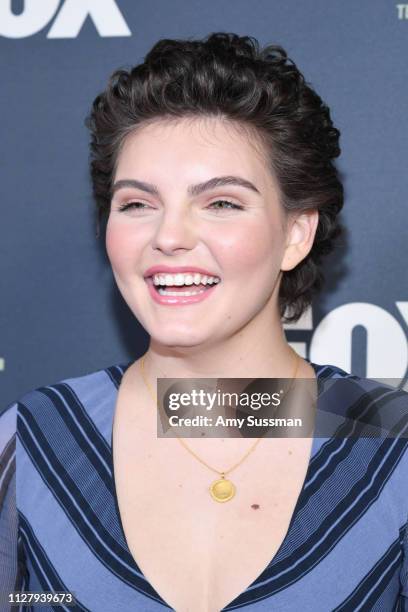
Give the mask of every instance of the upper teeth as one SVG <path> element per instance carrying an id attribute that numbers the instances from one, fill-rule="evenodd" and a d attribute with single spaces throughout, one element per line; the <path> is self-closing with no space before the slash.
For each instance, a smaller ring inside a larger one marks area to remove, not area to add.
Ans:
<path id="1" fill-rule="evenodd" d="M 221 281 L 218 277 L 203 275 L 199 273 L 189 274 L 178 273 L 176 274 L 157 274 L 153 276 L 153 281 L 155 285 L 180 286 L 184 285 L 215 284 Z"/>

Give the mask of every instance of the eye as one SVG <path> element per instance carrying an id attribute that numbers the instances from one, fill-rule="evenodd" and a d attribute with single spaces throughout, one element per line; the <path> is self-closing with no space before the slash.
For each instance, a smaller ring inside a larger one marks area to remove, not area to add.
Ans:
<path id="1" fill-rule="evenodd" d="M 127 203 L 121 204 L 121 205 L 117 207 L 120 212 L 128 210 L 133 208 L 137 210 L 141 210 L 145 208 L 151 208 L 145 204 L 141 202 L 129 202 Z"/>
<path id="2" fill-rule="evenodd" d="M 219 200 L 211 203 L 208 207 L 216 211 L 229 210 L 243 210 L 244 207 L 233 202 L 225 200 Z M 143 210 L 147 209 L 151 207 L 141 202 L 135 201 L 122 204 L 118 207 L 119 212 L 125 211 L 131 209 L 139 210 Z"/>
<path id="3" fill-rule="evenodd" d="M 208 206 L 211 207 L 215 207 L 214 210 L 243 210 L 244 207 L 235 203 L 225 200 L 220 200 L 213 202 Z M 218 205 L 218 204 L 222 205 L 221 207 L 215 206 Z"/>

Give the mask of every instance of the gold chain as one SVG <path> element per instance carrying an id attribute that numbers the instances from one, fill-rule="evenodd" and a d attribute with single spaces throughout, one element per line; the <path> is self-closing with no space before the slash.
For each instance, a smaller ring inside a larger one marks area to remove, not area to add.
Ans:
<path id="1" fill-rule="evenodd" d="M 225 471 L 219 471 L 209 465 L 192 450 L 187 445 L 184 440 L 180 438 L 177 434 L 175 434 L 177 438 L 187 451 L 195 457 L 198 461 L 209 469 L 223 477 L 235 469 L 248 457 L 250 453 L 254 451 L 256 447 L 265 434 L 263 434 L 245 454 L 238 462 L 229 469 Z M 157 400 L 145 376 L 144 367 L 145 354 L 140 361 L 142 378 L 157 408 Z M 300 362 L 299 355 L 292 349 L 295 356 L 295 360 L 296 365 L 292 379 L 292 384 L 293 386 L 293 381 L 296 377 Z"/>

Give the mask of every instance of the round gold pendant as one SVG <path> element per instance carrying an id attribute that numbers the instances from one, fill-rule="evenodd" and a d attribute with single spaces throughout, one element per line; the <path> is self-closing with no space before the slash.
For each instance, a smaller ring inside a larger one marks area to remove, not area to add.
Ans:
<path id="1" fill-rule="evenodd" d="M 213 482 L 210 488 L 210 492 L 213 499 L 218 502 L 225 502 L 230 500 L 235 494 L 235 486 L 229 479 L 222 478 Z"/>

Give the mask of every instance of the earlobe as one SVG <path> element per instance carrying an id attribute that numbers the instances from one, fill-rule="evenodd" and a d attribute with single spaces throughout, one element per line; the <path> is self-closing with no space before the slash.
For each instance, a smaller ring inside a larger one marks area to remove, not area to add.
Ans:
<path id="1" fill-rule="evenodd" d="M 288 231 L 287 242 L 281 265 L 281 271 L 287 271 L 294 269 L 308 254 L 312 248 L 319 220 L 319 214 L 317 209 L 313 209 L 302 213 L 294 218 L 291 223 Z"/>

